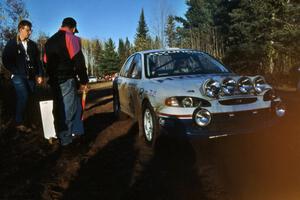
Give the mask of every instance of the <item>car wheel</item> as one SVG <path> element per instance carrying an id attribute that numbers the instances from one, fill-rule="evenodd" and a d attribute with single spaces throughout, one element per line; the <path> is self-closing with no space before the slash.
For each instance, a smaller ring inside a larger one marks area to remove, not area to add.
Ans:
<path id="1" fill-rule="evenodd" d="M 154 147 L 154 145 L 159 133 L 159 129 L 158 122 L 156 115 L 152 107 L 149 103 L 146 103 L 144 107 L 143 108 L 142 121 L 143 135 L 145 140 L 147 144 L 153 147 Z"/>

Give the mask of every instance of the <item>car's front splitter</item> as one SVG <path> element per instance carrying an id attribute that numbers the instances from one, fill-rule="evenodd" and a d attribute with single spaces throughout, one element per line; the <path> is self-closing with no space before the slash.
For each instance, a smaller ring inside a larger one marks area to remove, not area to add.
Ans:
<path id="1" fill-rule="evenodd" d="M 253 132 L 260 129 L 272 126 L 275 123 L 280 119 L 276 115 L 273 108 L 264 109 L 247 111 L 240 112 L 228 113 L 212 114 L 211 122 L 208 126 L 202 127 L 196 124 L 194 118 L 186 119 L 181 119 L 174 117 L 159 117 L 159 122 L 161 130 L 165 133 L 170 134 L 189 136 L 207 137 L 225 135 L 233 134 L 246 133 Z"/>

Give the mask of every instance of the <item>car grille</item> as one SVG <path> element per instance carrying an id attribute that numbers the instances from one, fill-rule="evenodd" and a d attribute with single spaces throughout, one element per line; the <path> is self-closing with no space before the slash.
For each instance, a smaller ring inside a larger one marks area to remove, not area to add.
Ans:
<path id="1" fill-rule="evenodd" d="M 255 97 L 251 98 L 239 98 L 235 99 L 221 100 L 218 102 L 222 105 L 235 105 L 248 104 L 253 103 L 257 101 L 257 98 Z"/>

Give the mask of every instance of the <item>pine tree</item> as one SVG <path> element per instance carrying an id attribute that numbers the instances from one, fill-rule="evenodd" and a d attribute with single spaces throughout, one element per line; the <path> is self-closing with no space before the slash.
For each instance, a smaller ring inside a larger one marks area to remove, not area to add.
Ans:
<path id="1" fill-rule="evenodd" d="M 128 38 L 129 37 L 126 37 L 125 44 L 125 57 L 128 58 L 132 53 L 132 46 Z"/>
<path id="2" fill-rule="evenodd" d="M 103 52 L 103 50 L 102 43 L 97 39 L 93 41 L 92 56 L 93 54 L 94 61 L 94 65 L 95 73 L 98 77 L 100 75 L 100 71 L 101 59 Z"/>
<path id="3" fill-rule="evenodd" d="M 118 51 L 118 55 L 120 59 L 120 63 L 119 66 L 122 66 L 126 59 L 127 58 L 126 55 L 125 43 L 124 43 L 123 39 L 119 39 Z"/>
<path id="4" fill-rule="evenodd" d="M 183 27 L 178 28 L 179 39 L 181 46 L 196 49 L 202 50 L 210 53 L 217 57 L 222 57 L 222 50 L 220 50 L 222 41 L 220 39 L 218 32 L 216 28 L 214 19 L 217 6 L 220 0 L 190 0 L 186 2 L 188 9 L 185 15 L 186 19 L 179 17 L 175 17 L 176 21 L 182 23 Z"/>
<path id="5" fill-rule="evenodd" d="M 272 16 L 276 11 L 275 5 L 273 0 L 268 0 L 264 1 L 258 0 L 251 1 L 241 0 L 237 8 L 233 9 L 231 13 L 229 14 L 231 18 L 231 22 L 229 30 L 229 38 L 227 57 L 230 61 L 232 66 L 236 69 L 249 73 L 262 73 L 273 72 L 274 65 L 273 58 L 274 52 L 273 41 L 273 32 L 274 30 Z M 242 69 L 241 66 L 245 66 Z"/>
<path id="6" fill-rule="evenodd" d="M 151 42 L 151 48 L 154 49 L 160 49 L 162 45 L 161 46 L 161 41 L 159 37 L 160 36 L 156 36 L 153 41 L 152 39 Z"/>
<path id="7" fill-rule="evenodd" d="M 177 46 L 176 42 L 177 44 L 176 37 L 176 32 L 175 21 L 174 17 L 170 15 L 168 18 L 166 27 L 165 32 L 165 33 L 167 37 L 167 41 L 168 47 L 175 47 Z"/>
<path id="8" fill-rule="evenodd" d="M 138 25 L 137 32 L 134 43 L 135 48 L 134 46 L 135 51 L 140 51 L 150 49 L 151 41 L 151 40 L 148 34 L 148 28 L 145 19 L 144 14 L 144 10 L 142 9 Z"/>
<path id="9" fill-rule="evenodd" d="M 109 39 L 105 44 L 104 52 L 103 53 L 101 57 L 100 72 L 102 75 L 111 74 L 118 71 L 120 67 L 119 68 L 120 61 L 119 63 L 119 58 L 117 53 L 115 50 L 115 45 L 111 38 L 109 38 Z"/>

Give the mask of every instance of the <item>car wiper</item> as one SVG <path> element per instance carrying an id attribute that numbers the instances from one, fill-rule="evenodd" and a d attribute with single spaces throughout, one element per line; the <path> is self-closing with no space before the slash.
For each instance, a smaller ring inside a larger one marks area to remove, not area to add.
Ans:
<path id="1" fill-rule="evenodd" d="M 155 71 L 169 64 L 175 60 L 173 59 L 155 68 L 154 71 Z"/>

